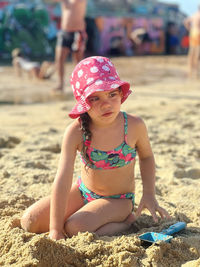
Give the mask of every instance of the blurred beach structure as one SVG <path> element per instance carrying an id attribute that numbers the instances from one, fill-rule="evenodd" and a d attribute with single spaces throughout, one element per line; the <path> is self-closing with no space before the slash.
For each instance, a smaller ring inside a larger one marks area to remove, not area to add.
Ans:
<path id="1" fill-rule="evenodd" d="M 165 3 L 154 0 L 112 0 L 108 1 L 102 0 L 88 0 L 86 19 L 88 35 L 88 39 L 87 54 L 93 54 L 123 56 L 143 55 L 186 54 L 188 49 L 188 34 L 183 25 L 183 21 L 186 16 L 180 9 L 178 5 Z M 13 0 L 15 1 L 0 1 L 0 59 L 10 59 L 11 51 L 16 47 L 21 48 L 24 54 L 32 58 L 54 58 L 54 52 L 56 41 L 56 36 L 60 26 L 60 20 L 61 12 L 59 3 L 53 1 L 43 1 L 39 0 L 25 1 Z M 129 33 L 139 28 L 146 28 L 149 37 L 145 44 L 138 47 L 134 46 L 129 37 Z"/>

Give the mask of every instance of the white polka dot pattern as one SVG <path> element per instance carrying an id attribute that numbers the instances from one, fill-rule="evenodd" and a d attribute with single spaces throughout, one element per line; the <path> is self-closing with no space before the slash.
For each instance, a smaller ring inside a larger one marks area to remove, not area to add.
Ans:
<path id="1" fill-rule="evenodd" d="M 129 83 L 127 82 L 121 81 L 112 62 L 108 58 L 99 56 L 95 56 L 84 59 L 78 63 L 73 72 L 70 80 L 72 87 L 73 92 L 77 102 L 75 106 L 69 114 L 70 118 L 77 118 L 81 114 L 86 112 L 90 109 L 90 105 L 87 102 L 87 97 L 95 92 L 100 91 L 109 91 L 120 87 L 123 93 L 122 102 L 126 101 L 125 100 L 131 92 Z"/>
<path id="2" fill-rule="evenodd" d="M 82 69 L 78 71 L 78 77 L 80 78 L 83 74 L 83 73 Z"/>

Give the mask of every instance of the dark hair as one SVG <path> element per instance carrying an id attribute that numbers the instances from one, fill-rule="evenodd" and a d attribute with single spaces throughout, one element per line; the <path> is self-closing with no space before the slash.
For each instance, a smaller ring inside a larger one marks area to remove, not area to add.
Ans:
<path id="1" fill-rule="evenodd" d="M 86 141 L 90 141 L 92 136 L 92 134 L 89 127 L 90 125 L 91 118 L 90 117 L 87 112 L 80 115 L 81 126 L 81 129 L 85 137 Z M 81 151 L 83 155 L 86 160 L 86 166 L 90 165 L 91 163 L 91 162 L 86 152 L 87 152 L 87 145 L 86 147 L 85 142 L 83 142 L 83 144 L 82 151 Z"/>

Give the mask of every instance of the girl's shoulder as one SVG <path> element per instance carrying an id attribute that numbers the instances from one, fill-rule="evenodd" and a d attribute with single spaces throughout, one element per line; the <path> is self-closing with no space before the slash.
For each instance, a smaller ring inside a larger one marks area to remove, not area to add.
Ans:
<path id="1" fill-rule="evenodd" d="M 138 134 L 143 132 L 147 130 L 146 127 L 145 123 L 142 118 L 136 115 L 128 114 L 127 113 L 128 125 L 128 131 L 131 132 L 138 133 Z"/>
<path id="2" fill-rule="evenodd" d="M 132 126 L 130 125 L 132 125 L 136 126 L 142 124 L 144 124 L 144 122 L 142 118 L 138 116 L 133 114 L 128 114 L 127 112 L 128 125 Z"/>
<path id="3" fill-rule="evenodd" d="M 74 121 L 67 126 L 64 133 L 64 140 L 68 141 L 66 142 L 71 142 L 78 145 L 78 144 L 82 142 L 82 133 L 78 119 Z"/>

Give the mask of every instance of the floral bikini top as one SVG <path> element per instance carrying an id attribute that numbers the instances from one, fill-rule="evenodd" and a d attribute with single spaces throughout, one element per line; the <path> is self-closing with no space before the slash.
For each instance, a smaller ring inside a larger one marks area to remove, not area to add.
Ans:
<path id="1" fill-rule="evenodd" d="M 116 148 L 112 150 L 108 151 L 104 151 L 96 149 L 90 146 L 91 142 L 91 141 L 86 140 L 86 138 L 84 134 L 83 135 L 84 143 L 87 148 L 87 154 L 91 163 L 88 164 L 82 152 L 80 153 L 81 159 L 83 163 L 88 165 L 89 168 L 102 170 L 100 169 L 112 169 L 122 167 L 128 164 L 133 160 L 135 159 L 136 155 L 136 148 L 133 148 L 128 145 L 127 142 L 128 124 L 127 115 L 124 111 L 123 113 L 124 119 L 124 127 L 125 137 L 123 143 Z"/>

